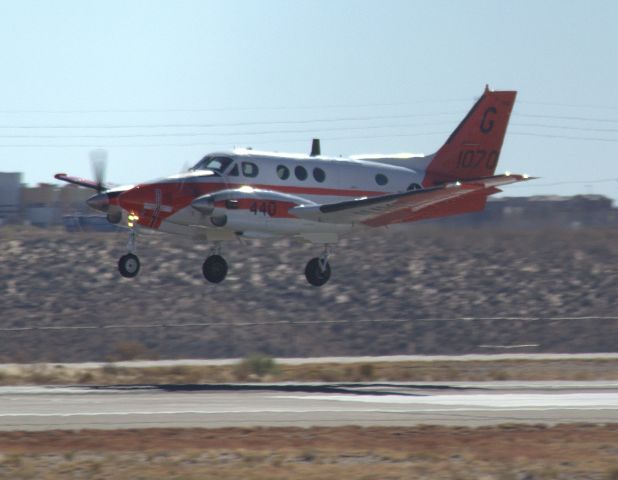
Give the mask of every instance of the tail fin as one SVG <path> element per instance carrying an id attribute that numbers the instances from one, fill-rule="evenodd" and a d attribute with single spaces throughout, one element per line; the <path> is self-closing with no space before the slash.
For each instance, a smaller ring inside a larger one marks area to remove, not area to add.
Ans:
<path id="1" fill-rule="evenodd" d="M 490 91 L 487 86 L 483 94 L 459 125 L 453 132 L 442 147 L 433 155 L 427 167 L 423 185 L 427 187 L 451 181 L 471 179 L 493 175 L 498 161 L 508 123 L 517 92 L 513 91 Z"/>

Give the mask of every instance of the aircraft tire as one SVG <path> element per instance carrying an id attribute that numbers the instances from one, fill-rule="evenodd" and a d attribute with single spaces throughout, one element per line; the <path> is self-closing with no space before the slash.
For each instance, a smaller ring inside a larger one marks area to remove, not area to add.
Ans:
<path id="1" fill-rule="evenodd" d="M 218 255 L 212 255 L 207 257 L 203 264 L 202 271 L 204 276 L 209 282 L 214 283 L 218 283 L 222 282 L 225 278 L 227 274 L 228 269 L 228 265 L 226 261 L 222 256 Z"/>
<path id="2" fill-rule="evenodd" d="M 139 273 L 140 267 L 140 263 L 139 259 L 136 255 L 129 253 L 119 258 L 118 265 L 118 269 L 121 275 L 126 278 L 131 278 L 135 277 Z"/>
<path id="3" fill-rule="evenodd" d="M 314 286 L 319 287 L 323 285 L 329 280 L 331 273 L 331 269 L 329 264 L 327 263 L 323 272 L 320 266 L 320 261 L 317 257 L 310 260 L 307 264 L 305 270 L 305 275 L 307 280 L 310 284 Z"/>

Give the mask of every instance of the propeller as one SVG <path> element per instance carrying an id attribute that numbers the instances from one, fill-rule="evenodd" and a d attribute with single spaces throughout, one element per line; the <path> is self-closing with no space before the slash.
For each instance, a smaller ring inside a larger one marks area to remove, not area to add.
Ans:
<path id="1" fill-rule="evenodd" d="M 92 168 L 97 186 L 96 187 L 97 192 L 101 193 L 107 189 L 105 185 L 104 186 L 105 173 L 107 162 L 108 152 L 104 149 L 96 149 L 91 151 L 89 155 Z"/>

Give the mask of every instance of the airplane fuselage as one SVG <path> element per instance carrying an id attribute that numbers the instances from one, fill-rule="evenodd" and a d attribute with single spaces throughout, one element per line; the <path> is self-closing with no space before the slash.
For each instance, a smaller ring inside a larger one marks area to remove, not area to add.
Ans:
<path id="1" fill-rule="evenodd" d="M 141 184 L 122 192 L 118 197 L 118 205 L 128 213 L 139 217 L 138 223 L 143 227 L 214 241 L 230 239 L 238 235 L 251 237 L 299 236 L 315 242 L 324 237 L 323 243 L 334 243 L 338 234 L 363 224 L 354 223 L 332 224 L 297 218 L 289 209 L 299 205 L 325 204 L 422 188 L 425 157 L 409 155 L 395 157 L 347 158 L 313 157 L 306 155 L 290 155 L 256 152 L 252 150 L 236 150 L 231 152 L 209 154 L 188 172 Z M 215 205 L 214 210 L 205 215 L 193 206 L 194 199 L 208 195 L 217 199 L 217 193 L 221 198 L 222 205 Z M 408 166 L 393 165 L 385 162 L 405 162 Z M 226 197 L 234 197 L 235 204 L 225 203 Z M 411 167 L 417 162 L 420 172 Z"/>

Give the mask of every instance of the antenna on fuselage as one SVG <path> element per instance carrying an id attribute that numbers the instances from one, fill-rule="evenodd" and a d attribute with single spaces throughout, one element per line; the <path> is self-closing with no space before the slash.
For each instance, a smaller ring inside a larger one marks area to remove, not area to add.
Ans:
<path id="1" fill-rule="evenodd" d="M 315 156 L 320 156 L 321 154 L 320 138 L 314 138 L 312 141 L 310 156 L 314 157 Z"/>

